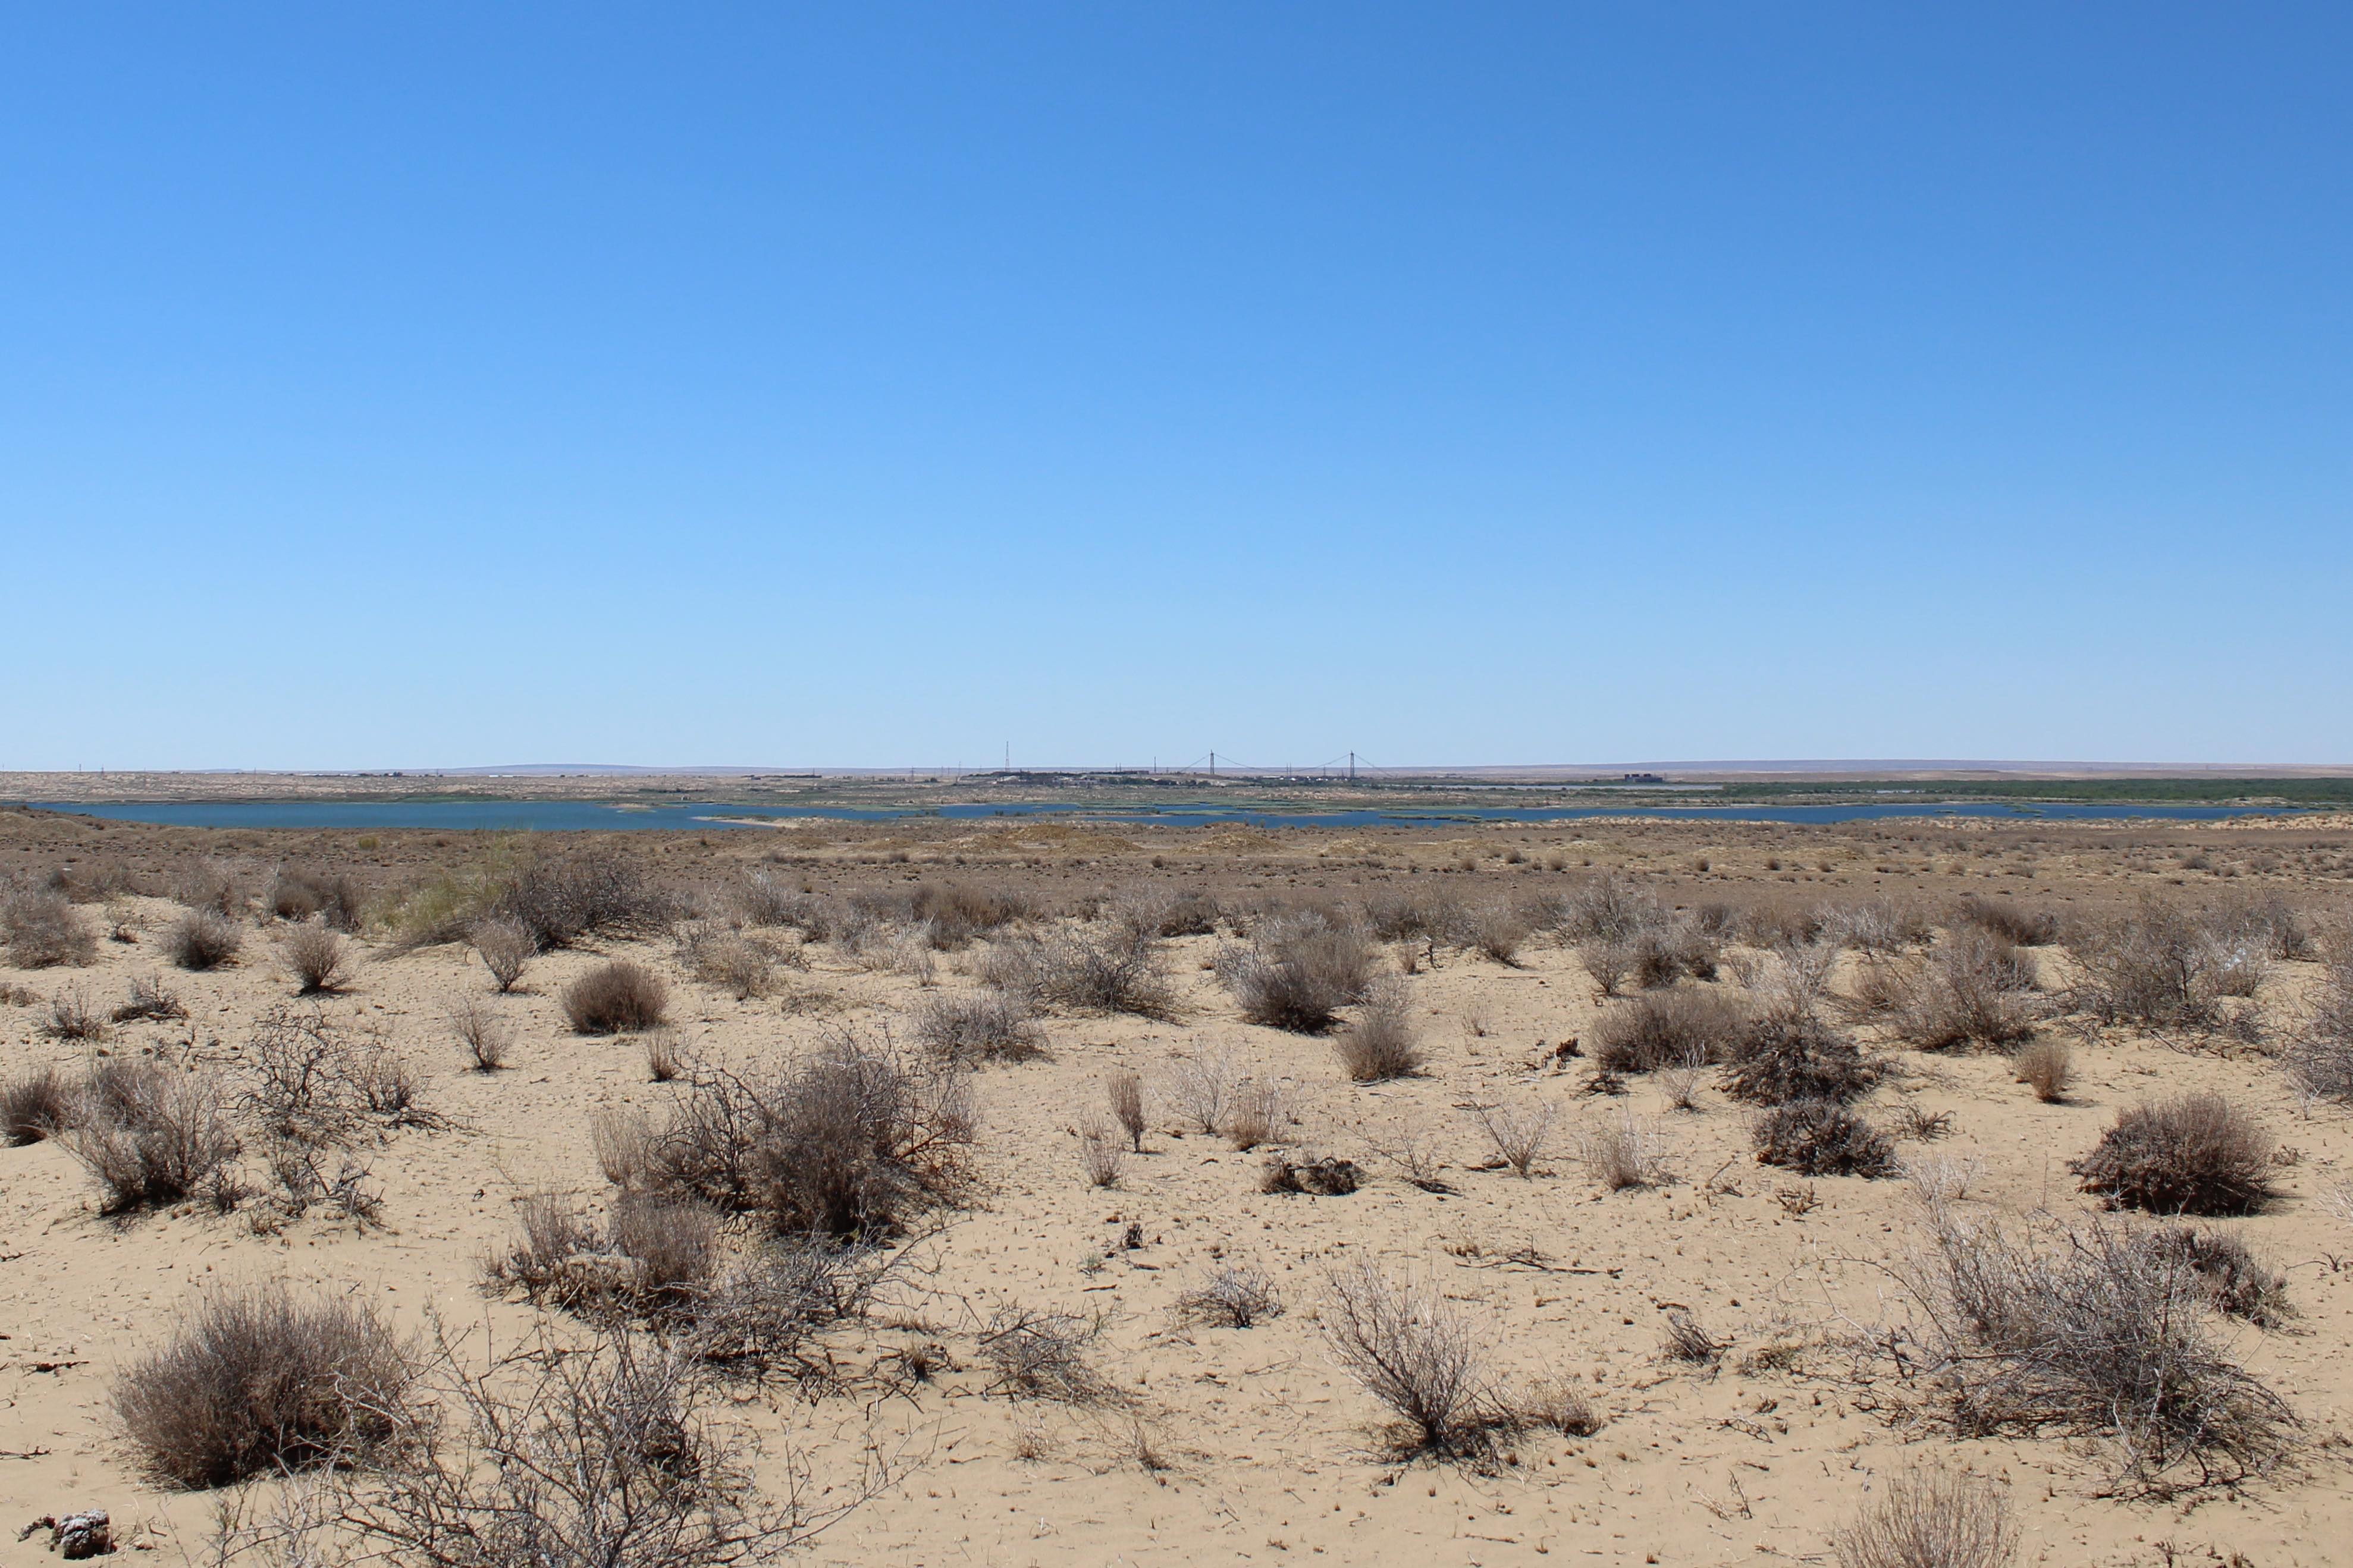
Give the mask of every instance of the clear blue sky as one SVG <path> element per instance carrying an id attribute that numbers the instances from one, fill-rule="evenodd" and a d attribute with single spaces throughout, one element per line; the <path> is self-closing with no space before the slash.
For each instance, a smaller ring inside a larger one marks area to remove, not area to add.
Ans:
<path id="1" fill-rule="evenodd" d="M 15 5 L 0 51 L 0 515 L 8 590 L 0 767 L 459 765 L 527 761 L 868 763 L 1183 761 L 1569 762 L 1805 755 L 2353 762 L 2353 10 L 2341 5 Z"/>

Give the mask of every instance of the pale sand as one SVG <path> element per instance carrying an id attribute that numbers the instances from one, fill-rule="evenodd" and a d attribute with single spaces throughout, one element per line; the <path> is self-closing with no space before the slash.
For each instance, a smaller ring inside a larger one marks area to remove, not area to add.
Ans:
<path id="1" fill-rule="evenodd" d="M 2304 1458 L 2273 1479 L 2169 1504 L 2105 1496 L 2109 1468 L 2094 1445 L 2060 1438 L 1958 1442 L 1932 1421 L 1899 1424 L 1900 1389 L 1862 1386 L 1820 1352 L 1799 1373 L 1740 1371 L 1743 1353 L 1872 1317 L 1887 1283 L 1869 1268 L 1915 1241 L 1919 1210 L 1904 1182 L 1818 1178 L 1820 1208 L 1792 1218 L 1774 1194 L 1799 1183 L 1750 1159 L 1746 1111 L 1710 1088 L 1699 1114 L 1668 1112 L 1644 1080 L 1623 1100 L 1582 1094 L 1583 1064 L 1556 1075 L 1538 1045 L 1591 1032 L 1597 1004 L 1573 953 L 1531 942 L 1520 970 L 1461 954 L 1407 982 L 1431 1058 L 1426 1077 L 1369 1088 L 1346 1082 L 1327 1043 L 1243 1024 L 1206 968 L 1213 938 L 1171 942 L 1182 1019 L 1054 1018 L 1050 1059 L 980 1073 L 987 1196 L 940 1238 L 928 1315 L 960 1366 L 903 1398 L 780 1400 L 745 1412 L 777 1453 L 793 1447 L 821 1479 L 845 1473 L 876 1436 L 906 1463 L 904 1478 L 824 1537 L 807 1560 L 839 1563 L 1504 1563 L 1550 1558 L 1677 1564 L 1826 1559 L 1825 1533 L 1895 1467 L 1943 1456 L 2000 1480 L 2026 1530 L 2026 1562 L 2073 1564 L 2243 1560 L 2264 1568 L 2343 1562 L 2353 1524 L 2342 1447 L 2353 1389 L 2353 1232 L 2315 1201 L 2353 1169 L 2353 1129 L 2339 1108 L 2305 1112 L 2271 1064 L 2119 1036 L 2079 1052 L 2070 1103 L 2038 1105 L 1995 1054 L 1905 1058 L 1916 1075 L 1864 1103 L 1883 1122 L 1904 1100 L 1953 1114 L 1954 1135 L 1903 1152 L 1983 1163 L 1968 1206 L 2090 1213 L 2064 1170 L 2125 1103 L 2191 1087 L 2226 1089 L 2297 1152 L 2269 1213 L 2224 1224 L 2290 1274 L 2291 1330 L 2231 1334 L 2246 1364 L 2286 1394 L 2308 1426 Z M 364 1155 L 384 1194 L 381 1229 L 311 1216 L 271 1238 L 209 1211 L 101 1219 L 84 1171 L 54 1142 L 0 1152 L 0 1561 L 42 1557 L 7 1538 L 35 1515 L 101 1505 L 137 1543 L 172 1553 L 201 1537 L 212 1500 L 149 1486 L 109 1422 L 107 1380 L 129 1355 L 165 1336 L 190 1293 L 219 1279 L 280 1274 L 376 1295 L 408 1327 L 432 1313 L 506 1343 L 527 1331 L 531 1310 L 480 1291 L 476 1259 L 511 1232 L 512 1194 L 543 1184 L 604 1201 L 585 1125 L 598 1107 L 665 1102 L 636 1045 L 567 1034 L 554 994 L 598 953 L 551 954 L 497 1008 L 520 1027 L 511 1071 L 465 1073 L 441 1021 L 454 999 L 488 989 L 480 968 L 440 948 L 373 959 L 329 1014 L 381 1027 L 433 1070 L 433 1101 L 459 1129 L 392 1133 Z M 1594 1437 L 1527 1435 L 1489 1470 L 1387 1459 L 1376 1405 L 1335 1365 L 1314 1322 L 1324 1270 L 1366 1257 L 1428 1276 L 1483 1322 L 1497 1374 L 1573 1378 L 1609 1422 Z M 1430 1195 L 1385 1174 L 1349 1197 L 1260 1194 L 1260 1156 L 1187 1132 L 1155 1095 L 1153 1133 L 1114 1192 L 1082 1185 L 1073 1127 L 1101 1108 L 1104 1072 L 1128 1066 L 1156 1088 L 1174 1053 L 1222 1047 L 1293 1093 L 1291 1144 L 1378 1164 L 1366 1147 L 1410 1126 L 1442 1141 L 1459 1196 Z M 195 1038 L 199 1058 L 232 1061 L 254 1015 L 291 992 L 255 934 L 237 969 L 189 975 L 162 966 L 153 947 L 175 906 L 140 899 L 144 936 L 85 969 L 0 973 L 45 998 L 74 986 L 111 1005 L 135 975 L 161 973 L 189 1005 L 192 1023 L 120 1029 L 112 1051 Z M 913 980 L 857 971 L 824 946 L 791 985 L 839 996 L 841 1012 L 788 1015 L 776 1000 L 738 1002 L 680 977 L 668 943 L 606 945 L 664 968 L 680 1035 L 700 1051 L 733 1057 L 796 1048 L 834 1026 L 897 1024 L 921 994 Z M 1630 1110 L 1672 1142 L 1672 1184 L 1603 1196 L 1565 1148 L 1530 1182 L 1489 1169 L 1461 1102 L 1480 1095 L 1556 1102 L 1566 1129 Z M 985 1396 L 970 1350 L 974 1321 L 1004 1300 L 1113 1314 L 1097 1358 L 1130 1402 L 1090 1409 Z M 1179 1327 L 1170 1307 L 1222 1250 L 1274 1276 L 1291 1310 L 1250 1331 Z M 83 1047 L 38 1037 L 43 1007 L 0 1007 L 0 1070 L 80 1059 Z M 1713 1375 L 1661 1359 L 1668 1307 L 1685 1307 L 1733 1351 Z M 853 1362 L 916 1336 L 872 1327 L 838 1337 Z M 2311 966 L 2284 964 L 2267 994 L 2280 1016 Z M 1115 1246 L 1130 1220 L 1145 1227 L 1142 1250 Z M 972 984 L 944 954 L 940 986 Z M 1139 1463 L 1139 1434 L 1168 1468 Z M 1547 1268 L 1507 1260 L 1531 1246 Z"/>

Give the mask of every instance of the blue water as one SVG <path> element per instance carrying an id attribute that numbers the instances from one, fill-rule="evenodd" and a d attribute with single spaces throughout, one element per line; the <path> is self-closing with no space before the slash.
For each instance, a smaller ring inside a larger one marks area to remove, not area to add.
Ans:
<path id="1" fill-rule="evenodd" d="M 1440 807 L 1305 812 L 1198 803 L 1145 809 L 1092 807 L 1067 803 L 944 805 L 933 811 L 748 805 L 714 801 L 629 806 L 586 801 L 454 800 L 434 801 L 129 803 L 90 805 L 36 802 L 42 808 L 124 821 L 204 827 L 374 830 L 404 828 L 456 831 L 688 830 L 779 825 L 796 819 L 885 820 L 929 816 L 962 820 L 1055 815 L 1098 822 L 1195 826 L 1238 824 L 1261 827 L 1424 826 L 1443 822 L 1546 822 L 1602 816 L 1823 825 L 1873 819 L 1958 816 L 2022 819 L 2209 821 L 2250 815 L 2282 814 L 2294 808 L 2090 803 L 1906 802 L 1810 805 Z"/>

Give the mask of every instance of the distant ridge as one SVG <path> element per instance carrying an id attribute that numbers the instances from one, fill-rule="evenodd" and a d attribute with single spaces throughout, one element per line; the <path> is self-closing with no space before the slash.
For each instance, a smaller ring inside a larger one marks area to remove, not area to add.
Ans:
<path id="1" fill-rule="evenodd" d="M 1604 778 L 1639 773 L 1661 774 L 1863 776 L 1983 774 L 2058 777 L 2090 774 L 2332 775 L 2353 773 L 2353 763 L 2147 763 L 1963 759 L 1751 759 L 1660 761 L 1602 763 L 1438 764 L 1403 766 L 1358 763 L 1359 773 L 1373 776 L 1420 775 Z M 1148 768 L 1134 763 L 1025 763 L 1014 768 L 914 763 L 893 766 L 744 765 L 741 764 L 651 765 L 592 763 L 536 763 L 484 766 L 406 769 L 409 774 L 461 777 L 589 775 L 716 777 L 809 774 L 834 776 L 1071 773 L 1191 773 L 1204 771 L 1197 766 Z M 1224 776 L 1331 772 L 1329 764 L 1298 769 L 1221 762 L 1218 773 Z"/>
<path id="2" fill-rule="evenodd" d="M 670 766 L 601 763 L 541 763 L 491 766 L 410 769 L 406 772 L 447 776 L 527 776 L 576 774 L 599 775 L 721 776 L 745 776 L 819 771 L 902 772 L 906 769 L 870 770 L 830 770 L 723 764 Z"/>

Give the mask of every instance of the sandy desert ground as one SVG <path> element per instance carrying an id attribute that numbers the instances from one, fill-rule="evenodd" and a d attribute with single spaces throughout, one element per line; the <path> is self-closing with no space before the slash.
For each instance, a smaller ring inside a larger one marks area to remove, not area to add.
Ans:
<path id="1" fill-rule="evenodd" d="M 542 851 L 631 857 L 727 940 L 759 941 L 782 958 L 752 995 L 694 977 L 672 929 L 594 934 L 539 956 L 505 995 L 464 943 L 404 946 L 383 919 L 403 894 L 488 853 L 463 835 L 203 834 L 2 813 L 0 869 L 18 890 L 60 887 L 98 940 L 89 964 L 0 965 L 0 1078 L 137 1058 L 246 1081 L 259 1019 L 291 1005 L 421 1068 L 428 1125 L 367 1124 L 334 1156 L 375 1199 L 369 1219 L 322 1200 L 289 1215 L 246 1139 L 247 1195 L 228 1213 L 201 1201 L 103 1215 L 99 1185 L 60 1137 L 0 1151 L 0 1561 L 55 1561 L 14 1528 L 38 1516 L 104 1507 L 124 1548 L 201 1556 L 219 1495 L 159 1482 L 115 1416 L 111 1390 L 210 1289 L 280 1278 L 371 1301 L 406 1334 L 438 1321 L 476 1365 L 491 1347 L 587 1342 L 588 1318 L 485 1287 L 480 1261 L 512 1243 L 522 1197 L 553 1193 L 594 1217 L 615 1201 L 589 1140 L 598 1112 L 664 1113 L 690 1090 L 650 1078 L 649 1039 L 704 1068 L 788 1058 L 847 1032 L 916 1052 L 916 1020 L 934 998 L 975 995 L 1017 933 L 1099 933 L 1140 890 L 1205 891 L 1225 909 L 1217 929 L 1151 944 L 1169 994 L 1159 1017 L 1043 1005 L 1040 1056 L 977 1066 L 971 1190 L 913 1222 L 892 1282 L 868 1314 L 817 1334 L 835 1376 L 726 1386 L 712 1405 L 722 1426 L 758 1438 L 772 1492 L 798 1467 L 838 1502 L 879 1459 L 888 1482 L 796 1555 L 814 1563 L 1399 1563 L 1831 1562 L 1831 1530 L 1922 1464 L 1986 1477 L 2010 1507 L 2030 1563 L 2322 1565 L 2353 1539 L 2345 1447 L 2353 1397 L 2353 1220 L 2328 1205 L 2353 1173 L 2347 1107 L 2301 1091 L 2281 1062 L 2328 983 L 2321 944 L 2268 961 L 2209 1027 L 2106 1024 L 2084 1014 L 2066 934 L 2161 899 L 2185 910 L 2278 908 L 2316 935 L 2353 903 L 2353 822 L 1820 827 L 1604 823 L 1381 835 L 830 825 L 773 834 L 617 836 Z M 1945 1223 L 2090 1223 L 2101 1211 L 2067 1170 L 2130 1105 L 2208 1089 L 2228 1096 L 2274 1139 L 2273 1199 L 2249 1216 L 2212 1219 L 2285 1282 L 2275 1327 L 2210 1312 L 2198 1330 L 2293 1409 L 2291 1438 L 2257 1474 L 2199 1486 L 2194 1465 L 2135 1485 L 2108 1434 L 2064 1426 L 1961 1436 L 1937 1378 L 1871 1350 L 1905 1313 L 1896 1271 Z M 1594 1093 L 1596 1042 L 1641 994 L 1599 997 L 1583 938 L 1540 923 L 1612 878 L 1681 928 L 1717 927 L 1717 977 L 1672 984 L 1767 1003 L 1807 963 L 1831 964 L 1817 1010 L 1884 1072 L 1855 1109 L 1891 1140 L 1908 1176 L 1803 1175 L 1757 1163 L 1746 1105 L 1710 1069 L 1679 1110 L 1661 1072 L 1627 1073 L 1622 1094 Z M 1339 1065 L 1350 1022 L 1311 1035 L 1247 1022 L 1214 963 L 1293 905 L 1353 910 L 1437 891 L 1458 908 L 1536 915 L 1507 963 L 1451 938 L 1371 941 L 1426 1060 L 1413 1076 L 1358 1084 Z M 1588 1407 L 1591 1430 L 1499 1425 L 1451 1457 L 1403 1451 L 1385 1410 L 1333 1353 L 1333 1279 L 1362 1263 L 1428 1291 L 1469 1331 L 1483 1382 L 1508 1404 Z M 2063 941 L 2029 946 L 2037 1037 L 2072 1049 L 2075 1080 L 2053 1104 L 2021 1085 L 2009 1048 L 1912 1049 L 1856 1001 L 1873 963 L 1915 973 L 1960 940 L 1964 894 L 2056 917 Z M 267 896 L 281 865 L 352 874 L 368 895 L 347 989 L 297 1000 Z M 1014 1308 L 1069 1315 L 1100 1329 L 1078 1352 L 1100 1380 L 1061 1396 L 1008 1386 L 987 1338 Z M 670 993 L 666 1024 L 615 1036 L 574 1033 L 561 1003 L 568 984 L 616 956 L 657 971 Z M 1179 1114 L 1186 1064 L 1223 1058 L 1238 1087 L 1273 1086 L 1282 1110 L 1267 1144 L 1243 1151 Z M 944 950 L 886 911 L 916 887 L 1005 889 L 1035 912 Z M 737 922 L 728 899 L 754 872 L 839 911 L 860 889 L 883 912 L 850 938 Z M 183 971 L 165 949 L 208 867 L 233 878 L 242 950 L 222 968 Z M 1112 1185 L 1089 1184 L 1084 1138 L 1120 1069 L 1141 1077 L 1148 1126 Z M 1263 1273 L 1282 1308 L 1247 1328 L 1200 1322 L 1179 1300 L 1226 1267 Z M 145 977 L 177 995 L 186 1015 L 58 1038 L 59 998 L 109 1013 Z M 1799 917 L 1879 904 L 1934 925 L 1878 955 Z M 1365 1184 L 1337 1196 L 1262 1191 L 1269 1153 L 1355 1161 Z M 448 1019 L 475 997 L 513 1037 L 504 1070 L 470 1071 Z M 1472 1109 L 1553 1121 L 1526 1176 L 1503 1166 Z M 1650 1184 L 1607 1191 L 1588 1155 L 1628 1129 L 1657 1154 Z M 1698 1361 L 1664 1348 L 1680 1322 L 1716 1347 Z M 1417 1144 L 1437 1163 L 1417 1186 L 1394 1155 Z"/>

